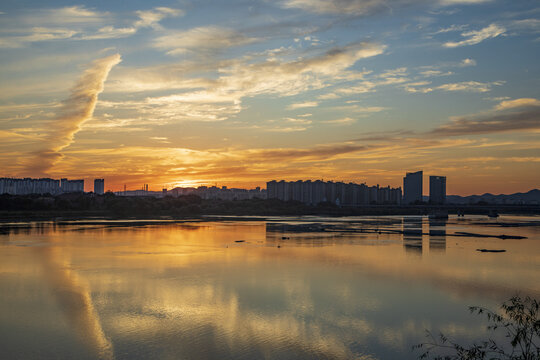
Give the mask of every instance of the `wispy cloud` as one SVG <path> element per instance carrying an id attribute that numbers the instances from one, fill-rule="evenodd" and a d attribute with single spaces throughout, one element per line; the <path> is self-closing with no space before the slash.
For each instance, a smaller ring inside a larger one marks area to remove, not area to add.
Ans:
<path id="1" fill-rule="evenodd" d="M 465 38 L 464 40 L 455 42 L 448 42 L 444 43 L 444 46 L 450 48 L 477 44 L 487 39 L 494 38 L 505 34 L 506 30 L 505 28 L 499 25 L 495 24 L 490 24 L 490 25 L 480 30 L 467 31 L 462 33 L 461 36 Z"/>
<path id="2" fill-rule="evenodd" d="M 32 174 L 43 174 L 48 170 L 62 157 L 61 150 L 70 145 L 73 141 L 74 135 L 80 130 L 80 126 L 86 121 L 92 117 L 97 101 L 99 95 L 103 90 L 105 81 L 112 67 L 119 63 L 121 60 L 120 54 L 116 54 L 108 57 L 95 60 L 85 72 L 72 89 L 70 97 L 64 101 L 57 117 L 50 123 L 49 131 L 43 142 L 28 166 L 28 172 Z"/>
<path id="3" fill-rule="evenodd" d="M 427 0 L 394 0 L 390 2 L 385 0 L 283 0 L 281 3 L 284 8 L 296 8 L 315 13 L 324 14 L 339 14 L 351 16 L 364 16 L 382 12 L 386 12 L 390 13 L 394 10 L 399 8 L 416 4 L 421 5 L 430 4 Z M 478 4 L 488 2 L 493 0 L 440 0 L 431 2 L 431 4 L 437 6 L 463 5 Z"/>
<path id="4" fill-rule="evenodd" d="M 111 14 L 87 9 L 81 6 L 72 6 L 63 8 L 37 11 L 21 18 L 20 22 L 25 23 L 42 24 L 28 29 L 14 29 L 9 31 L 17 35 L 6 36 L 0 39 L 0 47 L 9 48 L 15 48 L 22 47 L 29 43 L 56 40 L 89 40 L 122 38 L 135 34 L 139 29 L 149 27 L 158 30 L 163 28 L 158 24 L 164 18 L 184 15 L 182 10 L 163 7 L 159 7 L 152 10 L 140 11 L 136 12 L 138 18 L 131 26 L 123 27 L 117 27 L 105 24 L 111 21 Z"/>
<path id="5" fill-rule="evenodd" d="M 536 33 L 540 32 L 540 19 L 532 18 L 527 18 L 529 19 L 524 19 L 516 20 L 511 23 L 511 27 L 514 29 L 529 31 L 529 32 Z"/>
<path id="6" fill-rule="evenodd" d="M 157 7 L 152 10 L 141 10 L 136 12 L 139 18 L 134 24 L 134 28 L 141 28 L 150 27 L 156 30 L 161 30 L 163 29 L 159 22 L 167 17 L 176 17 L 184 15 L 184 11 L 179 9 L 164 7 Z"/>
<path id="7" fill-rule="evenodd" d="M 59 28 L 55 28 L 35 27 L 31 29 L 29 34 L 25 35 L 5 37 L 0 39 L 0 47 L 9 48 L 16 48 L 24 46 L 27 43 L 35 42 L 56 40 L 67 39 L 73 38 L 78 32 L 74 30 Z"/>
<path id="8" fill-rule="evenodd" d="M 499 104 L 491 111 L 483 113 L 464 116 L 454 118 L 447 124 L 442 125 L 430 132 L 430 134 L 448 136 L 460 136 L 506 132 L 512 132 L 528 130 L 540 130 L 540 100 L 529 98 L 523 98 L 509 101 L 504 101 Z"/>
<path id="9" fill-rule="evenodd" d="M 333 119 L 329 120 L 325 120 L 321 121 L 322 123 L 338 125 L 348 125 L 352 124 L 356 122 L 356 120 L 350 117 L 343 117 L 345 118 Z"/>
<path id="10" fill-rule="evenodd" d="M 290 110 L 300 109 L 305 108 L 314 107 L 318 106 L 318 103 L 314 101 L 310 101 L 306 102 L 300 103 L 295 103 L 288 106 L 287 109 Z"/>
<path id="11" fill-rule="evenodd" d="M 286 121 L 292 123 L 304 125 L 308 125 L 312 124 L 313 121 L 311 119 L 301 118 L 294 118 L 288 117 L 283 119 Z"/>
<path id="12" fill-rule="evenodd" d="M 431 34 L 431 35 L 435 35 L 443 33 L 453 32 L 458 31 L 462 31 L 469 26 L 467 24 L 463 24 L 461 25 L 452 25 L 448 27 L 444 28 L 442 28 L 432 33 Z"/>
<path id="13" fill-rule="evenodd" d="M 119 28 L 109 25 L 101 28 L 95 33 L 91 34 L 85 34 L 80 36 L 79 40 L 88 40 L 105 39 L 120 38 L 130 36 L 136 33 L 140 28 L 152 28 L 155 30 L 163 30 L 163 29 L 159 22 L 165 18 L 182 16 L 184 13 L 182 10 L 165 7 L 158 7 L 151 10 L 145 10 L 135 11 L 139 19 L 133 22 L 132 26 L 129 27 Z"/>
<path id="14" fill-rule="evenodd" d="M 303 131 L 307 130 L 307 127 L 299 126 L 295 126 L 297 127 L 280 127 L 270 128 L 266 128 L 265 131 L 272 132 L 280 132 L 284 133 L 295 132 Z"/>
<path id="15" fill-rule="evenodd" d="M 450 83 L 441 85 L 436 87 L 436 89 L 447 91 L 475 92 L 481 93 L 485 92 L 489 92 L 493 86 L 501 85 L 505 82 L 497 81 L 488 83 L 484 83 L 475 81 L 465 81 L 467 82 Z"/>
<path id="16" fill-rule="evenodd" d="M 440 4 L 449 6 L 452 5 L 465 5 L 470 4 L 468 5 L 478 4 L 494 1 L 492 0 L 440 0 Z"/>
<path id="17" fill-rule="evenodd" d="M 411 93 L 428 93 L 437 90 L 452 92 L 462 92 L 483 93 L 491 91 L 493 86 L 499 86 L 505 83 L 502 81 L 497 81 L 486 83 L 474 81 L 469 81 L 454 83 L 449 83 L 436 86 L 426 86 L 432 83 L 429 81 L 420 81 L 414 82 L 407 83 L 403 85 L 404 90 Z"/>
<path id="18" fill-rule="evenodd" d="M 45 22 L 52 24 L 77 24 L 100 23 L 104 21 L 109 15 L 110 13 L 93 10 L 80 5 L 70 6 L 61 8 L 44 10 L 32 15 L 28 16 L 27 20 L 39 23 Z"/>
<path id="19" fill-rule="evenodd" d="M 382 1 L 378 0 L 332 0 L 328 1 L 324 0 L 286 0 L 281 3 L 286 8 L 297 8 L 311 12 L 318 13 L 344 14 L 355 15 L 364 15 L 388 9 L 386 4 Z M 401 1 L 396 1 L 396 6 L 399 2 Z"/>
<path id="20" fill-rule="evenodd" d="M 140 71 L 136 69 L 120 69 L 121 78 L 115 77 L 115 91 L 128 92 L 137 92 L 147 89 L 184 89 L 181 93 L 163 96 L 150 96 L 143 100 L 122 102 L 102 102 L 102 106 L 130 109 L 135 109 L 149 118 L 167 122 L 178 121 L 220 121 L 240 112 L 242 108 L 242 100 L 246 97 L 262 95 L 291 96 L 313 89 L 319 89 L 348 80 L 346 74 L 356 74 L 348 68 L 360 60 L 380 54 L 386 49 L 384 45 L 369 43 L 358 43 L 339 47 L 334 47 L 327 51 L 313 56 L 290 60 L 272 59 L 258 62 L 242 59 L 218 61 L 212 65 L 192 63 L 193 67 L 173 66 L 165 75 L 161 67 Z M 193 73 L 198 74 L 218 70 L 219 77 L 213 79 L 205 78 L 184 78 Z M 310 100 L 308 104 L 294 105 L 289 109 L 297 109 L 318 106 L 318 101 Z"/>
<path id="21" fill-rule="evenodd" d="M 474 59 L 467 58 L 465 59 L 464 59 L 459 63 L 459 67 L 465 67 L 472 66 L 476 66 L 477 63 L 476 62 Z"/>
<path id="22" fill-rule="evenodd" d="M 256 39 L 248 37 L 232 29 L 215 26 L 206 26 L 191 29 L 184 31 L 176 31 L 170 32 L 166 35 L 156 38 L 154 42 L 154 47 L 165 50 L 170 55 L 178 55 L 188 53 L 204 53 L 213 52 L 233 47 L 242 46 L 256 41 Z"/>
<path id="23" fill-rule="evenodd" d="M 453 74 L 452 72 L 448 71 L 444 72 L 439 70 L 428 70 L 420 72 L 420 76 L 421 75 L 425 77 L 431 77 L 448 76 Z"/>
<path id="24" fill-rule="evenodd" d="M 509 100 L 505 100 L 500 102 L 495 108 L 497 110 L 502 110 L 531 106 L 536 107 L 540 107 L 540 100 L 532 98 L 519 98 L 521 99 Z"/>
<path id="25" fill-rule="evenodd" d="M 113 39 L 125 37 L 130 36 L 136 33 L 137 29 L 133 27 L 121 28 L 116 28 L 112 26 L 106 26 L 99 29 L 96 33 L 85 35 L 81 35 L 79 39 L 82 40 L 86 40 L 109 39 Z"/>

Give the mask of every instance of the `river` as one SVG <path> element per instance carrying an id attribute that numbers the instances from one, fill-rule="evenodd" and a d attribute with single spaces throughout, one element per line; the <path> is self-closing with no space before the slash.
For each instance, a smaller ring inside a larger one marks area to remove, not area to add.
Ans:
<path id="1" fill-rule="evenodd" d="M 540 217 L 502 216 L 495 220 L 480 215 L 440 220 L 410 216 L 328 218 L 314 217 L 277 217 L 263 219 L 212 219 L 187 221 L 121 222 L 94 220 L 0 224 L 0 357 L 7 359 L 293 359 L 416 359 L 419 353 L 411 351 L 411 346 L 426 340 L 425 331 L 442 332 L 458 342 L 481 340 L 486 337 L 485 321 L 468 311 L 468 306 L 479 305 L 494 309 L 514 294 L 540 298 Z M 507 250 L 499 253 L 481 252 L 476 249 Z"/>

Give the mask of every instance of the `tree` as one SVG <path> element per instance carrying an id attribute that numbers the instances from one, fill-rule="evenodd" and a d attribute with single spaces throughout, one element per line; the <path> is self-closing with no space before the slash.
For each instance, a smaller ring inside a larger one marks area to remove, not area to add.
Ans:
<path id="1" fill-rule="evenodd" d="M 494 359 L 521 360 L 540 360 L 540 334 L 539 301 L 527 296 L 523 299 L 519 296 L 514 296 L 500 306 L 502 311 L 498 313 L 482 307 L 469 307 L 470 312 L 480 315 L 485 315 L 489 323 L 487 329 L 493 333 L 502 331 L 508 342 L 498 343 L 491 338 L 467 347 L 456 343 L 450 340 L 442 333 L 437 337 L 433 336 L 431 332 L 427 331 L 428 342 L 416 345 L 412 347 L 423 352 L 418 359 L 453 360 L 471 360 Z M 439 355 L 442 351 L 443 355 Z"/>

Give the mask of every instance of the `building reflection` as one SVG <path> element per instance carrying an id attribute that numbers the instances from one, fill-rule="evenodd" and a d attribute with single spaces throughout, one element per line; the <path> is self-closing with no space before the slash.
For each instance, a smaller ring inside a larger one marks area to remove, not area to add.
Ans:
<path id="1" fill-rule="evenodd" d="M 403 217 L 402 223 L 403 245 L 406 252 L 407 253 L 419 255 L 421 256 L 423 251 L 422 240 L 423 231 L 422 227 L 423 223 L 423 217 Z"/>
<path id="2" fill-rule="evenodd" d="M 446 225 L 449 219 L 437 219 L 429 218 L 429 245 L 430 251 L 441 252 L 446 252 Z"/>

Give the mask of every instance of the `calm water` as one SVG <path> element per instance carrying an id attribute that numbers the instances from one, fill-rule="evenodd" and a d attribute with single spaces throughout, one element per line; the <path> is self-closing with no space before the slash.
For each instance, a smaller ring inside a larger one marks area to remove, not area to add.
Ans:
<path id="1" fill-rule="evenodd" d="M 75 222 L 68 224 L 43 223 L 3 224 L 0 228 L 0 357 L 7 359 L 257 359 L 313 359 L 416 359 L 410 346 L 425 340 L 425 329 L 440 330 L 458 341 L 480 339 L 486 325 L 468 311 L 467 306 L 480 305 L 494 308 L 517 292 L 540 298 L 540 218 L 503 216 L 496 221 L 481 216 L 430 222 L 426 217 L 274 218 L 267 221 L 217 221 L 135 225 Z M 528 238 L 515 240 L 455 235 L 458 231 L 491 235 L 520 235 Z M 506 253 L 479 253 L 476 248 L 507 249 Z M 525 226 L 501 227 L 501 223 L 518 223 Z"/>

